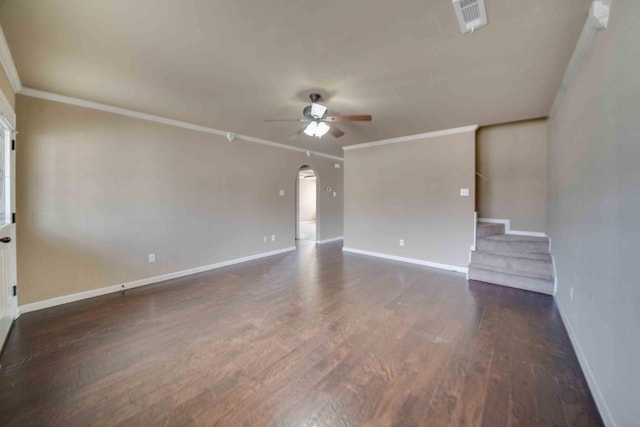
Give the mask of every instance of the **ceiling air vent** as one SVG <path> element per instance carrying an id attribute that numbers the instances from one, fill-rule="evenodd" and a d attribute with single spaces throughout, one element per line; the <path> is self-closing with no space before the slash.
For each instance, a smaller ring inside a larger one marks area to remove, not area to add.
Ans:
<path id="1" fill-rule="evenodd" d="M 487 25 L 487 18 L 484 0 L 452 0 L 453 5 L 462 33 L 466 33 Z"/>

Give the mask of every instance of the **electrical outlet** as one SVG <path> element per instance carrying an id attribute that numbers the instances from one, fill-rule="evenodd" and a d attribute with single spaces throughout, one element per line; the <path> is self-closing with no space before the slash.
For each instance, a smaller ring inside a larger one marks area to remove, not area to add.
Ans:
<path id="1" fill-rule="evenodd" d="M 335 163 L 335 167 L 336 169 L 340 169 L 341 167 L 342 166 L 338 163 Z"/>
<path id="2" fill-rule="evenodd" d="M 156 255 L 154 254 L 149 254 L 148 257 L 148 262 L 151 263 L 155 263 L 156 261 Z"/>
<path id="3" fill-rule="evenodd" d="M 266 237 L 265 235 L 263 239 L 265 244 L 266 242 L 267 244 L 268 239 L 267 235 Z"/>
<path id="4" fill-rule="evenodd" d="M 404 239 L 400 239 L 399 241 L 399 245 L 400 247 L 404 247 L 405 246 L 405 242 Z"/>
<path id="5" fill-rule="evenodd" d="M 574 290 L 573 286 L 570 290 L 570 300 L 573 301 L 574 297 Z"/>
<path id="6" fill-rule="evenodd" d="M 282 188 L 280 191 L 279 189 L 279 196 L 281 196 L 281 197 L 285 196 L 285 192 Z"/>
<path id="7" fill-rule="evenodd" d="M 337 196 L 337 192 L 333 192 L 333 197 L 336 197 Z"/>
<path id="8" fill-rule="evenodd" d="M 271 237 L 271 241 L 275 241 L 276 239 L 276 238 L 275 234 L 272 234 Z"/>
<path id="9" fill-rule="evenodd" d="M 460 191 L 460 196 L 463 197 L 467 197 L 471 194 L 470 193 L 468 188 L 461 188 Z"/>

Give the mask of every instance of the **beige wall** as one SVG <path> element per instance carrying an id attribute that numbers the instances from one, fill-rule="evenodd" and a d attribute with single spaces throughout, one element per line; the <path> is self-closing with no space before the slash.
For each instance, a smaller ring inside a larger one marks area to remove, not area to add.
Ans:
<path id="1" fill-rule="evenodd" d="M 300 221 L 316 221 L 316 179 L 311 179 L 301 178 L 299 182 L 300 200 Z"/>
<path id="2" fill-rule="evenodd" d="M 295 184 L 300 166 L 308 163 L 317 171 L 321 185 L 330 185 L 338 191 L 339 198 L 321 192 L 318 209 L 320 240 L 342 235 L 342 170 L 334 167 L 336 161 L 272 147 L 239 141 L 229 143 L 225 138 L 131 118 L 18 95 L 17 104 L 20 131 L 17 158 L 18 267 L 19 303 L 23 304 L 246 256 L 293 246 L 295 230 Z M 148 253 L 155 253 L 158 261 L 152 265 L 147 262 Z M 276 242 L 263 243 L 263 237 L 276 234 Z M 285 197 L 279 197 L 279 189 L 285 189 Z"/>
<path id="3" fill-rule="evenodd" d="M 470 247 L 473 243 L 475 140 L 474 132 L 469 132 L 420 140 L 345 151 L 345 247 L 434 262 L 461 267 L 468 265 Z M 460 188 L 470 188 L 470 197 L 460 197 Z M 405 247 L 399 247 L 399 239 L 405 239 Z"/>
<path id="4" fill-rule="evenodd" d="M 476 163 L 477 171 L 489 180 L 476 177 L 477 191 L 477 210 L 481 218 L 511 219 L 511 228 L 515 230 L 542 232 L 546 232 L 547 194 L 547 121 L 543 119 L 480 128 L 477 133 L 476 148 L 477 152 Z"/>
<path id="5" fill-rule="evenodd" d="M 10 83 L 2 66 L 0 66 L 0 90 L 5 97 L 8 101 L 12 108 L 15 110 L 15 95 L 12 87 Z"/>
<path id="6" fill-rule="evenodd" d="M 638 425 L 640 414 L 638 399 L 640 344 L 638 328 L 640 324 L 640 289 L 637 269 L 640 237 L 640 56 L 640 3 L 635 0 L 620 0 L 612 3 L 609 28 L 598 32 L 555 115 L 549 121 L 549 203 L 548 226 L 557 272 L 557 300 L 561 306 L 564 320 L 574 332 L 592 390 L 599 407 L 609 425 L 626 426 Z"/>

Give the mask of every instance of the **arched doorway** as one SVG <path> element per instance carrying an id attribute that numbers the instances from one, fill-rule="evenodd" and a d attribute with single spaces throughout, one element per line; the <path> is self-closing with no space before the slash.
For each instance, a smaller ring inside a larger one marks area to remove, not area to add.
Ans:
<path id="1" fill-rule="evenodd" d="M 317 237 L 318 223 L 317 206 L 318 176 L 314 169 L 307 165 L 303 165 L 297 172 L 296 183 L 296 240 L 301 240 L 316 241 Z"/>

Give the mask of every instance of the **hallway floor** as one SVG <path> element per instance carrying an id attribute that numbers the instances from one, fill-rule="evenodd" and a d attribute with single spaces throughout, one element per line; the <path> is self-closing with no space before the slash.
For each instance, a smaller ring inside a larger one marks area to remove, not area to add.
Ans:
<path id="1" fill-rule="evenodd" d="M 300 222 L 299 231 L 299 235 L 301 240 L 307 240 L 316 241 L 316 221 L 309 221 L 307 222 Z"/>

